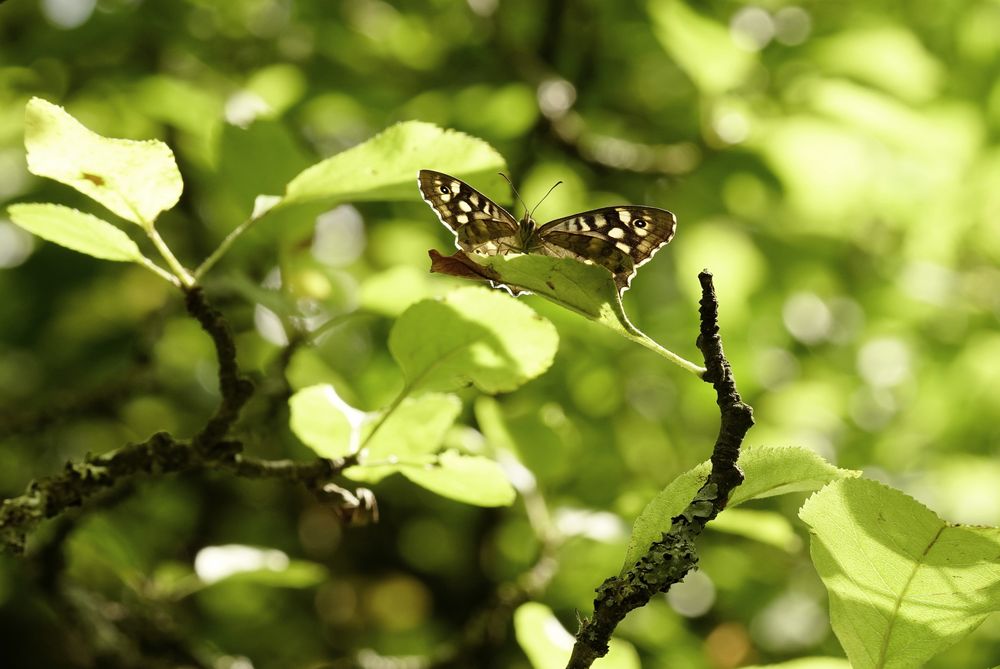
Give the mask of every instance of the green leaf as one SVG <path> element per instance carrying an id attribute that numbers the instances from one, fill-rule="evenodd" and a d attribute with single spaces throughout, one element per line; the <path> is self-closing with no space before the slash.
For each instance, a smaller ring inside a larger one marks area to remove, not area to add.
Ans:
<path id="1" fill-rule="evenodd" d="M 118 216 L 150 229 L 159 213 L 173 207 L 179 199 L 183 185 L 173 154 L 166 144 L 156 140 L 141 141 L 107 138 L 90 131 L 60 107 L 39 98 L 33 98 L 27 103 L 25 125 L 25 142 L 29 170 L 36 175 L 47 177 L 68 185 L 100 203 Z"/>
<path id="2" fill-rule="evenodd" d="M 728 508 L 708 525 L 712 530 L 724 532 L 752 539 L 788 552 L 796 552 L 802 544 L 791 523 L 785 516 L 777 512 L 734 508 Z"/>
<path id="3" fill-rule="evenodd" d="M 394 125 L 367 141 L 304 170 L 288 184 L 283 203 L 290 204 L 320 200 L 334 202 L 376 200 L 414 200 L 418 193 L 416 185 L 417 172 L 424 168 L 439 170 L 479 183 L 482 188 L 498 190 L 505 184 L 496 173 L 507 168 L 499 153 L 486 142 L 457 131 L 442 129 L 430 123 L 409 121 Z"/>
<path id="4" fill-rule="evenodd" d="M 457 289 L 441 300 L 424 300 L 407 309 L 395 323 L 389 338 L 389 350 L 402 368 L 409 391 L 426 390 L 450 391 L 472 383 L 486 393 L 508 392 L 546 371 L 551 364 L 558 345 L 558 337 L 554 326 L 525 305 L 505 294 L 478 287 Z"/>
<path id="5" fill-rule="evenodd" d="M 385 316 L 397 317 L 413 304 L 434 294 L 431 287 L 426 273 L 414 267 L 405 265 L 398 265 L 387 270 L 366 278 L 361 286 L 360 295 L 360 307 Z"/>
<path id="6" fill-rule="evenodd" d="M 516 292 L 534 293 L 562 307 L 586 317 L 647 348 L 688 370 L 700 375 L 705 369 L 680 357 L 647 336 L 631 323 L 624 311 L 620 294 L 612 275 L 607 269 L 568 258 L 556 258 L 533 254 L 488 256 L 484 258 L 472 257 L 460 252 L 448 257 L 432 252 L 432 271 L 473 279 L 488 280 L 508 286 Z"/>
<path id="7" fill-rule="evenodd" d="M 518 642 L 534 669 L 548 669 L 565 666 L 570 656 L 574 641 L 573 636 L 566 630 L 548 607 L 540 603 L 530 602 L 521 605 L 515 612 L 514 617 L 515 634 Z M 602 669 L 640 669 L 641 665 L 639 656 L 633 645 L 624 640 L 612 638 L 609 645 L 609 653 L 596 663 Z"/>
<path id="8" fill-rule="evenodd" d="M 437 394 L 429 394 L 414 398 L 408 398 L 392 411 L 364 445 L 365 459 L 369 461 L 378 461 L 393 457 L 405 459 L 411 456 L 433 453 L 438 449 L 447 431 L 453 424 L 461 409 L 461 402 L 455 395 Z"/>
<path id="9" fill-rule="evenodd" d="M 872 480 L 837 480 L 808 499 L 798 514 L 812 528 L 811 556 L 829 593 L 832 626 L 854 669 L 918 667 L 969 633 L 991 613 L 1000 609 L 1000 528 L 949 525 L 930 510 L 903 493 Z"/>
<path id="10" fill-rule="evenodd" d="M 323 566 L 312 562 L 292 560 L 282 551 L 239 544 L 207 546 L 200 550 L 195 559 L 195 572 L 202 583 L 207 587 L 222 582 L 245 582 L 278 587 L 300 588 L 311 587 L 327 579 L 327 571 Z"/>
<path id="11" fill-rule="evenodd" d="M 850 663 L 846 660 L 842 658 L 824 657 L 808 657 L 775 664 L 746 666 L 742 669 L 851 669 Z"/>
<path id="12" fill-rule="evenodd" d="M 106 221 L 72 208 L 53 204 L 17 204 L 8 207 L 8 214 L 14 223 L 37 236 L 75 251 L 105 260 L 143 263 L 148 262 L 134 242 L 122 231 Z"/>
<path id="13" fill-rule="evenodd" d="M 481 456 L 462 455 L 455 451 L 446 451 L 439 456 L 434 464 L 418 466 L 404 464 L 398 465 L 398 471 L 414 483 L 444 497 L 468 504 L 487 507 L 507 506 L 513 503 L 516 493 L 500 466 L 492 460 Z"/>
<path id="14" fill-rule="evenodd" d="M 812 451 L 797 447 L 749 447 L 742 450 L 738 463 L 745 475 L 745 482 L 734 490 L 727 507 L 732 508 L 750 500 L 794 492 L 815 490 L 830 482 L 841 478 L 859 476 L 860 472 L 840 469 L 828 463 Z M 644 509 L 634 524 L 622 571 L 629 569 L 646 551 L 653 542 L 660 540 L 662 534 L 670 530 L 672 518 L 682 513 L 711 472 L 711 463 L 706 461 L 680 475 L 660 492 Z"/>
<path id="15" fill-rule="evenodd" d="M 290 409 L 290 426 L 294 434 L 321 457 L 334 458 L 342 457 L 356 452 L 360 445 L 360 433 L 361 427 L 366 418 L 366 414 L 346 403 L 330 384 L 321 384 L 304 388 L 296 393 L 289 399 Z"/>

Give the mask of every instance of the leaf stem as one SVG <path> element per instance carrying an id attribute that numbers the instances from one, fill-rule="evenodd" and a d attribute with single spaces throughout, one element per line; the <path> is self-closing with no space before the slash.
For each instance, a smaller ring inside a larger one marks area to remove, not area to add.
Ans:
<path id="1" fill-rule="evenodd" d="M 139 261 L 140 264 L 177 287 L 182 287 L 179 278 L 155 264 L 154 262 L 144 256 L 143 256 L 141 261 Z"/>
<path id="2" fill-rule="evenodd" d="M 251 216 L 230 232 L 207 258 L 198 266 L 194 272 L 194 276 L 195 280 L 200 280 L 221 258 L 229 249 L 236 240 L 254 223 L 259 219 L 256 217 Z"/>
<path id="3" fill-rule="evenodd" d="M 162 256 L 170 269 L 180 282 L 183 287 L 190 288 L 196 285 L 196 280 L 183 266 L 174 255 L 163 239 L 152 225 L 143 225 L 146 231 L 148 236 Z"/>
<path id="4" fill-rule="evenodd" d="M 357 452 L 361 452 L 391 415 L 409 395 L 413 387 L 410 383 L 402 388 L 400 392 L 389 405 L 385 408 L 369 433 L 364 438 L 358 447 Z"/>

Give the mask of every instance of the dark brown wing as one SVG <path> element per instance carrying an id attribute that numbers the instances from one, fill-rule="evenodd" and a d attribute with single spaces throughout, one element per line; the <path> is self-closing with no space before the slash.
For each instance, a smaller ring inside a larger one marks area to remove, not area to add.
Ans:
<path id="1" fill-rule="evenodd" d="M 456 233 L 456 245 L 464 251 L 481 255 L 494 255 L 505 250 L 519 250 L 518 223 L 510 213 L 474 188 L 454 177 L 431 170 L 421 170 L 418 174 L 418 185 L 424 200 L 430 205 L 444 225 Z"/>
<path id="2" fill-rule="evenodd" d="M 554 220 L 540 227 L 536 235 L 541 252 L 555 257 L 571 257 L 584 262 L 601 265 L 612 272 L 620 290 L 627 289 L 636 270 L 672 239 L 676 228 L 676 218 L 671 212 L 653 207 L 637 206 L 618 206 L 598 209 Z"/>

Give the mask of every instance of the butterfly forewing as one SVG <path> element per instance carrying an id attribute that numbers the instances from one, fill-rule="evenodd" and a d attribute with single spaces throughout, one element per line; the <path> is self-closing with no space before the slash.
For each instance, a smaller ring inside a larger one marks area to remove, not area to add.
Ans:
<path id="1" fill-rule="evenodd" d="M 600 265 L 611 271 L 620 289 L 628 287 L 636 268 L 648 261 L 658 250 L 672 239 L 676 226 L 676 217 L 667 210 L 641 206 L 619 206 L 598 209 L 551 221 L 538 229 L 536 236 L 542 253 L 562 257 L 573 257 L 581 261 Z"/>
<path id="2" fill-rule="evenodd" d="M 467 184 L 451 176 L 431 170 L 420 170 L 418 177 L 418 184 L 423 198 L 434 210 L 443 224 L 456 233 L 456 245 L 467 252 L 483 255 L 494 255 L 506 249 L 519 249 L 518 222 L 503 208 Z"/>

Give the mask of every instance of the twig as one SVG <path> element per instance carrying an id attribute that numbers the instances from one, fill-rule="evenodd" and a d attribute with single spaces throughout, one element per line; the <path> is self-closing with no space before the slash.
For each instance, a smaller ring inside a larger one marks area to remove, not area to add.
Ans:
<path id="1" fill-rule="evenodd" d="M 597 659 L 607 654 L 609 641 L 615 628 L 628 612 L 644 605 L 658 592 L 665 592 L 696 566 L 698 559 L 695 540 L 704 528 L 727 504 L 731 491 L 743 481 L 743 475 L 736 464 L 743 438 L 753 424 L 752 409 L 742 401 L 736 388 L 731 368 L 723 353 L 718 324 L 718 305 L 710 272 L 704 271 L 699 276 L 702 289 L 700 308 L 701 326 L 697 344 L 703 354 L 707 371 L 703 378 L 715 388 L 721 413 L 720 429 L 711 458 L 712 470 L 708 478 L 682 513 L 672 519 L 672 526 L 625 574 L 607 579 L 597 590 L 593 618 L 581 623 L 567 669 L 587 669 Z"/>
<path id="2" fill-rule="evenodd" d="M 68 463 L 62 473 L 32 482 L 23 495 L 5 500 L 0 508 L 0 545 L 15 553 L 23 553 L 26 535 L 44 520 L 58 516 L 103 492 L 131 482 L 141 477 L 210 468 L 214 471 L 222 469 L 244 478 L 277 478 L 302 484 L 326 502 L 329 498 L 324 486 L 354 461 L 348 459 L 332 460 L 321 458 L 312 461 L 266 460 L 240 455 L 241 443 L 233 441 L 224 441 L 214 444 L 209 457 L 189 442 L 175 440 L 171 435 L 161 432 L 140 443 L 130 444 L 116 451 L 78 463 Z"/>

